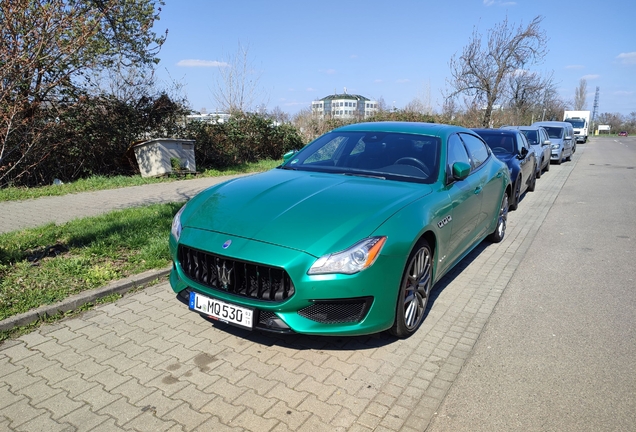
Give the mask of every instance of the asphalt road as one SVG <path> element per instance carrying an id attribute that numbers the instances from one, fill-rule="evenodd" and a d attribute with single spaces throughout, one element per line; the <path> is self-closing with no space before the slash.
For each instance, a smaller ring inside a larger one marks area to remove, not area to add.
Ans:
<path id="1" fill-rule="evenodd" d="M 588 145 L 554 203 L 528 251 L 505 290 L 470 356 L 433 419 L 427 431 L 636 431 L 636 137 L 615 139 L 599 138 Z"/>

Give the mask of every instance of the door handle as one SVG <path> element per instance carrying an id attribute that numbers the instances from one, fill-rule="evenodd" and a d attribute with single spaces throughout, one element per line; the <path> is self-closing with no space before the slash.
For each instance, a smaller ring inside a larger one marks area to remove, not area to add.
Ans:
<path id="1" fill-rule="evenodd" d="M 476 195 L 480 193 L 481 193 L 482 189 L 483 189 L 482 186 L 480 186 L 476 188 L 474 192 Z"/>

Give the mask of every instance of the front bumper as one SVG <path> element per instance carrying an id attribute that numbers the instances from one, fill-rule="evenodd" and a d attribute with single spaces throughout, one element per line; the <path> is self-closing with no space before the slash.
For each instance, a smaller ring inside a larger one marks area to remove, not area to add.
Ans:
<path id="1" fill-rule="evenodd" d="M 255 310 L 254 329 L 322 335 L 358 335 L 376 333 L 390 328 L 394 321 L 396 299 L 404 265 L 400 258 L 380 255 L 374 265 L 363 271 L 352 275 L 334 274 L 309 276 L 307 271 L 317 258 L 305 253 L 269 244 L 233 237 L 231 251 L 208 246 L 224 244 L 228 236 L 206 231 L 189 229 L 182 232 L 181 243 L 193 247 L 204 245 L 210 254 L 250 263 L 261 268 L 272 267 L 283 269 L 292 281 L 293 286 L 292 295 L 272 298 L 254 295 L 247 295 L 242 291 L 207 285 L 204 279 L 197 278 L 180 263 L 176 242 L 171 238 L 171 252 L 174 263 L 170 276 L 170 284 L 180 301 L 187 302 L 190 290 L 232 304 Z"/>

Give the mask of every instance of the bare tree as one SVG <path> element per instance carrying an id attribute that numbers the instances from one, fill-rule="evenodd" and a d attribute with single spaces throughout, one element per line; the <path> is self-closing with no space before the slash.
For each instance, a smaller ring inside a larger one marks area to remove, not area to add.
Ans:
<path id="1" fill-rule="evenodd" d="M 98 1 L 70 0 L 12 0 L 0 2 L 0 96 L 0 184 L 6 184 L 9 179 L 28 175 L 30 166 L 37 165 L 52 152 L 56 143 L 42 142 L 41 138 L 47 130 L 55 127 L 62 111 L 77 101 L 90 78 L 92 71 L 118 66 L 152 67 L 158 60 L 156 56 L 165 38 L 154 33 L 152 28 L 160 10 L 154 0 L 102 0 Z"/>
<path id="2" fill-rule="evenodd" d="M 532 121 L 534 111 L 543 106 L 544 99 L 547 90 L 551 96 L 554 88 L 553 74 L 551 73 L 545 77 L 538 73 L 522 69 L 508 75 L 507 80 L 507 91 L 508 107 L 510 110 L 507 123 L 517 125 L 527 123 Z"/>
<path id="3" fill-rule="evenodd" d="M 483 108 L 483 114 L 481 124 L 485 127 L 490 125 L 493 110 L 497 104 L 501 104 L 501 100 L 505 93 L 504 86 L 510 75 L 524 68 L 541 62 L 547 53 L 547 38 L 544 31 L 540 27 L 543 17 L 537 16 L 526 26 L 520 25 L 516 27 L 506 19 L 488 32 L 487 46 L 482 45 L 482 35 L 475 29 L 468 44 L 458 58 L 454 55 L 450 60 L 451 78 L 448 82 L 452 90 L 447 96 L 451 98 L 464 94 L 472 98 L 474 104 Z"/>
<path id="4" fill-rule="evenodd" d="M 291 119 L 290 115 L 282 110 L 279 106 L 275 106 L 271 111 L 267 113 L 267 116 L 277 123 L 280 124 L 284 123 L 288 123 L 292 120 Z"/>
<path id="5" fill-rule="evenodd" d="M 573 107 L 574 110 L 584 110 L 586 105 L 587 82 L 585 78 L 581 78 L 578 86 L 575 90 L 574 106 Z"/>
<path id="6" fill-rule="evenodd" d="M 597 120 L 597 124 L 602 125 L 610 125 L 612 133 L 616 133 L 621 130 L 621 127 L 624 121 L 623 116 L 619 113 L 601 113 Z"/>
<path id="7" fill-rule="evenodd" d="M 249 51 L 249 45 L 243 46 L 239 41 L 237 52 L 233 55 L 228 55 L 222 66 L 218 68 L 218 74 L 215 80 L 214 86 L 211 90 L 213 97 L 217 104 L 217 109 L 231 113 L 246 112 L 253 110 L 257 106 L 266 106 L 267 102 L 260 86 L 260 72 L 254 68 Z"/>

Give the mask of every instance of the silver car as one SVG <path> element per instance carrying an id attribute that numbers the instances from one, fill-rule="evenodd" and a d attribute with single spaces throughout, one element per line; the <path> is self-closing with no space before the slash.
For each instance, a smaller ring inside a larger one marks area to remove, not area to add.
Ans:
<path id="1" fill-rule="evenodd" d="M 535 155 L 537 161 L 536 178 L 540 178 L 543 172 L 547 172 L 550 168 L 551 152 L 551 143 L 547 132 L 543 126 L 505 126 L 501 129 L 516 129 L 522 132 L 526 137 Z"/>
<path id="2" fill-rule="evenodd" d="M 551 144 L 551 160 L 557 162 L 555 163 L 560 164 L 565 160 L 570 161 L 572 155 L 575 151 L 575 140 L 572 125 L 566 122 L 552 121 L 542 121 L 540 122 L 536 122 L 531 126 L 540 126 L 544 127 L 548 134 Z"/>

